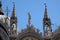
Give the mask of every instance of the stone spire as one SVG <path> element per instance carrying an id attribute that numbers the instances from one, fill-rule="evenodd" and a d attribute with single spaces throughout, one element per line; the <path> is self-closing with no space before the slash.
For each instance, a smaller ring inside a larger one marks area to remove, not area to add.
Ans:
<path id="1" fill-rule="evenodd" d="M 8 18 L 8 14 L 9 10 L 8 11 L 8 7 L 7 5 L 6 9 L 5 13 L 6 11 L 6 15 L 7 17 L 5 18 Z"/>
<path id="2" fill-rule="evenodd" d="M 6 14 L 8 18 L 8 11 L 9 13 L 8 7 L 7 5 L 7 11 L 6 9 L 7 13 Z"/>
<path id="3" fill-rule="evenodd" d="M 15 3 L 13 3 L 13 7 L 12 16 L 10 18 L 10 37 L 14 36 L 12 37 L 16 38 L 17 34 L 17 20 L 15 8 Z M 13 39 L 12 38 L 12 40 L 13 40 Z"/>
<path id="4" fill-rule="evenodd" d="M 16 17 L 15 5 L 14 1 L 13 3 L 13 6 L 12 17 Z"/>
<path id="5" fill-rule="evenodd" d="M 48 15 L 47 6 L 45 2 L 44 6 L 45 4 L 45 9 L 44 18 L 49 18 Z"/>
<path id="6" fill-rule="evenodd" d="M 44 25 L 42 26 L 48 25 L 46 26 L 51 26 L 51 22 L 49 17 L 48 14 L 46 3 L 45 4 L 45 10 L 44 14 L 43 23 Z"/>
<path id="7" fill-rule="evenodd" d="M 4 15 L 3 11 L 2 6 L 1 0 L 0 1 L 0 15 Z"/>
<path id="8" fill-rule="evenodd" d="M 51 40 L 52 34 L 52 32 L 51 21 L 48 15 L 47 6 L 45 2 L 45 9 L 43 21 L 43 26 L 44 36 L 44 40 L 46 39 L 47 40 Z"/>

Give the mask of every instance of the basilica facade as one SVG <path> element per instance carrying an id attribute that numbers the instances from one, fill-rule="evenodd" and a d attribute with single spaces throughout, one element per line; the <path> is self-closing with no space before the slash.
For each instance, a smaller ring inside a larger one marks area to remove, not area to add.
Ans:
<path id="1" fill-rule="evenodd" d="M 18 33 L 17 30 L 17 26 L 18 28 L 17 23 L 17 19 L 15 7 L 15 4 L 13 4 L 13 8 L 11 17 L 8 17 L 8 6 L 7 9 L 7 16 L 5 16 L 3 10 L 1 0 L 0 3 L 0 40 L 60 40 L 60 26 L 57 28 L 59 29 L 57 29 L 53 32 L 52 33 L 51 20 L 48 15 L 47 6 L 45 2 L 45 8 L 44 17 L 42 21 L 43 21 L 43 32 L 44 32 L 42 36 L 42 32 L 39 31 L 39 29 L 35 28 L 33 24 L 31 24 L 31 16 L 29 11 L 28 14 L 28 23 L 26 27 L 28 28 L 22 30 L 22 31 Z"/>

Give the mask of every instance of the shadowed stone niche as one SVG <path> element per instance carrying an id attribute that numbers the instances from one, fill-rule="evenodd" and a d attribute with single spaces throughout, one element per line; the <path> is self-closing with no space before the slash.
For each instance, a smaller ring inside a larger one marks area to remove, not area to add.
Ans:
<path id="1" fill-rule="evenodd" d="M 4 40 L 1 38 L 0 36 L 0 40 Z"/>

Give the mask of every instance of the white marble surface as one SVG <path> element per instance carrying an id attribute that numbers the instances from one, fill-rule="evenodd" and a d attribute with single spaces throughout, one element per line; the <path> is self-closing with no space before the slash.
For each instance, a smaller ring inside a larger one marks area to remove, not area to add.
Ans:
<path id="1" fill-rule="evenodd" d="M 0 15 L 0 22 L 1 20 L 4 24 L 5 22 L 5 18 L 8 16 L 3 15 Z M 8 26 L 10 26 L 10 18 L 9 16 L 8 19 L 6 21 Z"/>

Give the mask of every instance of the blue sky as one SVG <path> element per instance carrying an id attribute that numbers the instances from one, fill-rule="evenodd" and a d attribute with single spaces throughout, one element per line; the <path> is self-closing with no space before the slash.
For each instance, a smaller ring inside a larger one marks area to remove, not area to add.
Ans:
<path id="1" fill-rule="evenodd" d="M 58 29 L 58 27 L 60 24 L 59 20 L 60 22 L 60 0 L 45 0 L 47 1 L 44 0 L 2 0 L 2 1 L 3 7 L 2 5 L 5 15 L 6 15 L 5 11 L 7 6 L 8 6 L 10 13 L 9 11 L 9 16 L 11 16 L 13 7 L 13 2 L 15 2 L 16 6 L 15 4 L 16 8 L 16 13 L 18 20 L 18 26 L 19 30 L 26 28 L 26 26 L 28 22 L 28 12 L 30 12 L 32 19 L 31 20 L 31 24 L 33 24 L 35 28 L 38 28 L 42 33 L 43 31 L 43 26 L 42 21 L 43 23 L 44 10 L 44 1 L 46 2 L 48 11 L 48 14 L 51 19 L 52 24 L 55 24 L 53 25 L 52 26 L 53 32 L 57 27 Z"/>

